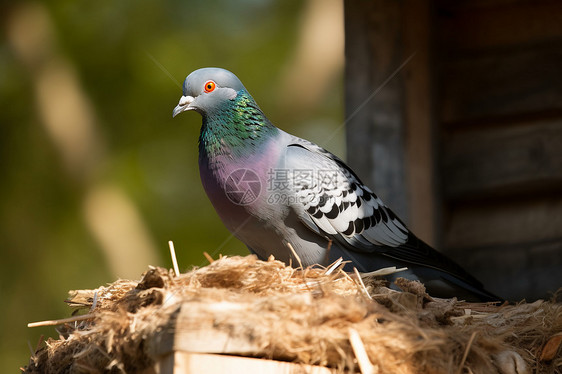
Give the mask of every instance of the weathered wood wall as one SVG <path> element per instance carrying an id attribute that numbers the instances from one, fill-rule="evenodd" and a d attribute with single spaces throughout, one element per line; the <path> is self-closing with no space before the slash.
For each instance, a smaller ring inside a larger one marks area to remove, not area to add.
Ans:
<path id="1" fill-rule="evenodd" d="M 350 122 L 348 128 L 348 155 L 350 163 L 363 175 L 369 175 L 375 190 L 408 221 L 414 231 L 459 262 L 497 293 L 511 299 L 544 297 L 562 286 L 562 1 L 505 0 L 409 1 L 345 1 L 346 43 L 346 103 L 348 115 L 413 52 L 418 52 L 401 72 L 361 111 Z"/>
<path id="2" fill-rule="evenodd" d="M 431 99 L 425 92 L 430 91 L 429 72 L 429 7 L 423 1 L 409 0 L 404 2 L 378 1 L 345 2 L 346 66 L 346 102 L 348 162 L 364 180 L 418 235 L 430 244 L 435 243 L 435 218 L 434 158 Z M 409 18 L 413 22 L 404 22 Z"/>
<path id="3" fill-rule="evenodd" d="M 402 13 L 400 3 L 391 1 L 381 1 L 365 2 L 361 1 L 357 4 L 347 3 L 345 8 L 346 60 L 346 133 L 349 146 L 348 161 L 358 174 L 364 178 L 363 182 L 371 186 L 382 199 L 403 219 L 408 220 L 409 215 L 404 166 L 405 145 L 403 132 L 404 114 L 401 107 L 403 103 L 403 86 L 400 78 L 391 79 L 382 87 L 384 83 L 402 63 L 404 58 L 401 46 L 400 29 L 402 22 Z"/>
<path id="4" fill-rule="evenodd" d="M 497 292 L 509 298 L 542 297 L 562 286 L 562 2 L 558 1 L 440 1 L 436 4 L 435 15 L 437 108 L 437 120 L 440 148 L 441 189 L 444 209 L 443 246 L 455 257 L 472 269 L 473 273 Z"/>

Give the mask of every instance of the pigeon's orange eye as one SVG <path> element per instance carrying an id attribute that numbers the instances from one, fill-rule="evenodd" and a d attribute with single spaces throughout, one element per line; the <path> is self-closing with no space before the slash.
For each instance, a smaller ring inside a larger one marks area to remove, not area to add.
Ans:
<path id="1" fill-rule="evenodd" d="M 210 80 L 206 82 L 204 86 L 204 91 L 207 93 L 209 93 L 215 90 L 216 86 L 215 82 L 211 80 Z"/>

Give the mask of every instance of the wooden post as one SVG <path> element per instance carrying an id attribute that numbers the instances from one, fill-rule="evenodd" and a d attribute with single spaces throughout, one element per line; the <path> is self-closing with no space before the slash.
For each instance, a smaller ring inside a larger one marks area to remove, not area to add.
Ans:
<path id="1" fill-rule="evenodd" d="M 396 214 L 400 216 L 418 236 L 431 244 L 435 243 L 435 213 L 433 132 L 431 112 L 429 57 L 429 4 L 425 1 L 409 1 L 377 0 L 373 1 L 346 1 L 344 5 L 345 19 L 346 103 L 348 162 L 364 180 Z M 374 96 L 364 105 L 365 101 L 375 92 Z"/>

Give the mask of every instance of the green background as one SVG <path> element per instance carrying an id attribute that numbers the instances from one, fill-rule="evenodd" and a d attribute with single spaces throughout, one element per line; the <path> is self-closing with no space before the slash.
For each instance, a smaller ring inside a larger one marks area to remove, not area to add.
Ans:
<path id="1" fill-rule="evenodd" d="M 206 264 L 202 251 L 212 254 L 248 254 L 246 248 L 226 231 L 201 188 L 197 166 L 197 139 L 202 118 L 193 111 L 172 119 L 172 110 L 182 94 L 179 86 L 189 72 L 204 66 L 220 66 L 236 73 L 272 121 L 283 129 L 316 142 L 342 157 L 344 153 L 342 74 L 343 62 L 343 24 L 340 1 L 143 1 L 56 1 L 41 3 L 24 1 L 1 5 L 3 33 L 0 54 L 0 200 L 0 372 L 14 372 L 29 361 L 30 346 L 35 347 L 41 336 L 58 336 L 54 327 L 27 329 L 27 322 L 68 317 L 70 312 L 64 301 L 68 290 L 97 288 L 120 277 L 138 279 L 149 264 L 171 267 L 167 241 L 174 241 L 181 270 Z"/>

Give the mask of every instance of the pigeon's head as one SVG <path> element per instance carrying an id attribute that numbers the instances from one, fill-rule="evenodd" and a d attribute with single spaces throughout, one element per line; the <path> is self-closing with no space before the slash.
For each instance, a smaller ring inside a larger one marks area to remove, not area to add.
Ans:
<path id="1" fill-rule="evenodd" d="M 238 78 L 232 72 L 219 68 L 203 68 L 195 71 L 188 75 L 183 84 L 183 95 L 180 99 L 178 105 L 174 108 L 173 113 L 174 117 L 181 112 L 189 110 L 194 110 L 202 114 L 208 114 L 218 109 L 227 102 L 235 98 L 240 90 L 245 90 L 245 88 Z"/>

